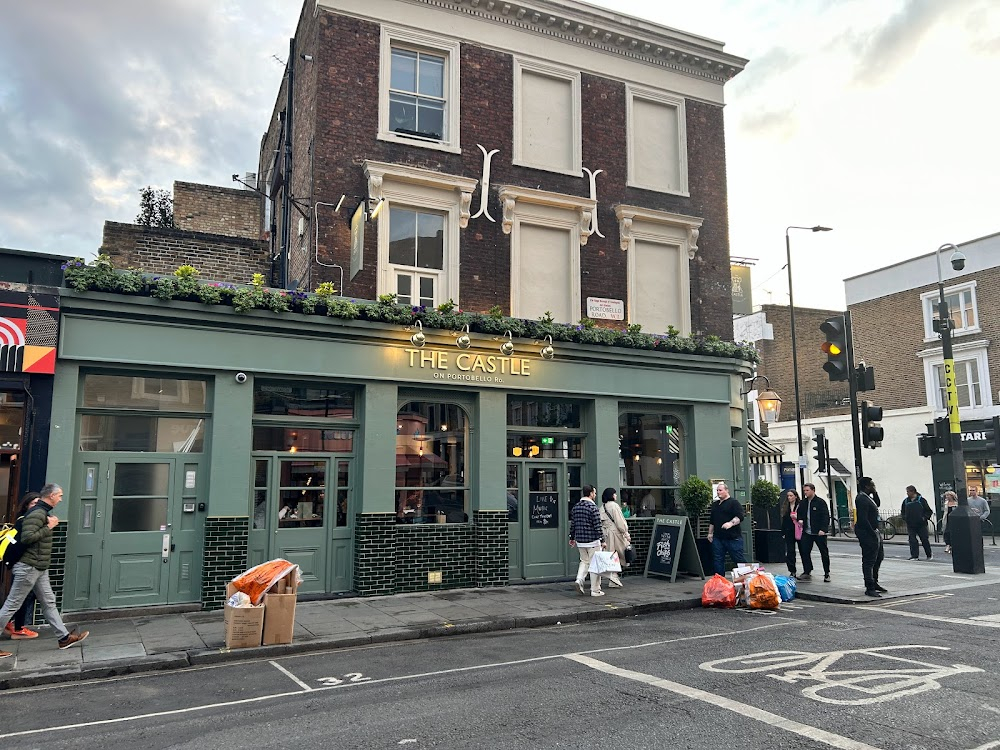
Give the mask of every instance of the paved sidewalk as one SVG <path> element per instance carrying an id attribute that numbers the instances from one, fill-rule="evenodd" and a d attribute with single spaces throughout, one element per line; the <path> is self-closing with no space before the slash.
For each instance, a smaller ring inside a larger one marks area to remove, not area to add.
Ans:
<path id="1" fill-rule="evenodd" d="M 567 582 L 485 589 L 467 589 L 298 603 L 293 644 L 236 650 L 225 649 L 222 611 L 104 619 L 84 623 L 68 615 L 67 621 L 92 633 L 80 646 L 60 651 L 50 627 L 41 627 L 39 639 L 14 641 L 2 636 L 0 649 L 14 652 L 15 656 L 0 660 L 0 690 L 239 660 L 275 658 L 288 654 L 460 634 L 489 632 L 641 615 L 656 612 L 700 607 L 701 580 L 681 577 L 673 584 L 666 579 L 626 576 L 622 590 L 605 584 L 606 597 L 579 596 L 571 581 Z M 933 562 L 885 560 L 880 581 L 892 591 L 884 598 L 895 598 L 960 587 L 1000 583 L 1000 573 L 988 570 L 986 576 L 968 576 L 968 582 L 951 577 L 951 559 L 937 553 Z M 858 548 L 844 544 L 831 545 L 832 583 L 822 582 L 822 568 L 815 569 L 813 581 L 801 581 L 798 588 L 801 599 L 847 604 L 876 602 L 863 595 Z M 783 573 L 784 565 L 768 565 L 770 572 Z M 814 564 L 819 565 L 818 552 L 814 552 Z"/>

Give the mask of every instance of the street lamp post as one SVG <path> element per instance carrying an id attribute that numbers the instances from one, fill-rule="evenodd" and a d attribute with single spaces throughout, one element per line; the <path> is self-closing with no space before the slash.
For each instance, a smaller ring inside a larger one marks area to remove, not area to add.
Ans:
<path id="1" fill-rule="evenodd" d="M 985 574 L 981 520 L 969 510 L 966 489 L 966 477 L 951 331 L 952 323 L 946 298 L 940 259 L 942 250 L 953 249 L 951 263 L 954 269 L 960 271 L 964 269 L 965 257 L 954 244 L 946 243 L 938 248 L 935 254 L 937 267 L 939 296 L 938 317 L 935 326 L 941 336 L 950 439 L 950 448 L 954 478 L 954 490 L 958 497 L 958 506 L 948 517 L 954 573 Z"/>
<path id="2" fill-rule="evenodd" d="M 789 298 L 793 374 L 793 378 L 796 407 L 796 420 L 799 475 L 799 489 L 801 493 L 805 480 L 805 470 L 800 460 L 804 454 L 802 431 L 801 405 L 799 384 L 795 324 L 795 310 L 793 292 L 791 256 L 789 231 L 793 229 L 815 232 L 822 232 L 831 231 L 831 228 L 817 225 L 812 227 L 792 226 L 787 227 L 785 231 Z"/>

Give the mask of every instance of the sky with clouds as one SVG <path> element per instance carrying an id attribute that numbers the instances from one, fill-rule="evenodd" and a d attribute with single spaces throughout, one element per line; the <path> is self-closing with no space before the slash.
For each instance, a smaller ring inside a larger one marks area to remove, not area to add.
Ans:
<path id="1" fill-rule="evenodd" d="M 1000 154 L 996 134 L 1000 129 L 1000 3 L 990 0 L 591 0 L 593 4 L 725 42 L 727 52 L 751 59 L 746 69 L 725 87 L 731 254 L 753 259 L 754 302 L 787 303 L 784 233 L 786 226 L 824 224 L 835 229 L 829 233 L 794 232 L 791 239 L 797 304 L 840 309 L 844 303 L 842 278 L 935 250 L 942 242 L 958 243 L 1000 231 Z M 0 246 L 90 257 L 100 244 L 103 220 L 132 221 L 138 209 L 138 190 L 146 185 L 169 188 L 175 179 L 232 186 L 231 174 L 256 170 L 258 147 L 283 71 L 282 66 L 300 9 L 300 0 L 51 0 L 11 5 L 0 28 Z"/>

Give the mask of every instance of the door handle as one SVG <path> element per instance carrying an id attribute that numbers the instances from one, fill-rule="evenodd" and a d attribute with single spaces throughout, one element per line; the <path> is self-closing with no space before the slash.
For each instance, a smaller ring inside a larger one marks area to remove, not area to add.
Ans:
<path id="1" fill-rule="evenodd" d="M 176 545 L 175 543 L 171 543 L 170 546 L 170 551 L 175 551 L 176 549 Z"/>
<path id="2" fill-rule="evenodd" d="M 161 554 L 163 563 L 168 563 L 169 559 L 170 553 L 174 546 L 171 541 L 171 535 L 168 533 L 162 535 L 162 541 Z"/>

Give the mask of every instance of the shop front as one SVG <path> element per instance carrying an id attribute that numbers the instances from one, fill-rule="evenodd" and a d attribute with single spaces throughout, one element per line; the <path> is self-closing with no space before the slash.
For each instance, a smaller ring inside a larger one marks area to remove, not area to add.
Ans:
<path id="1" fill-rule="evenodd" d="M 552 360 L 540 356 L 540 343 L 486 335 L 474 335 L 468 347 L 457 344 L 458 332 L 430 331 L 417 345 L 413 330 L 387 323 L 254 311 L 244 315 L 191 303 L 68 292 L 63 299 L 63 327 L 54 389 L 49 478 L 70 487 L 64 609 L 75 610 L 180 604 L 219 607 L 227 580 L 253 563 L 280 556 L 301 565 L 305 596 L 370 595 L 563 578 L 574 573 L 578 561 L 568 545 L 569 513 L 585 484 L 617 488 L 640 540 L 656 514 L 678 512 L 677 487 L 688 475 L 727 480 L 746 495 L 745 426 L 738 393 L 745 362 L 724 357 L 560 343 Z"/>
<path id="2" fill-rule="evenodd" d="M 974 487 L 990 504 L 991 514 L 988 526 L 984 526 L 984 536 L 992 532 L 993 525 L 1000 522 L 1000 458 L 994 420 L 961 420 L 962 447 L 965 464 L 967 492 L 972 492 Z M 944 504 L 943 492 L 954 489 L 954 471 L 950 454 L 937 454 L 931 457 L 937 519 L 941 515 Z M 934 424 L 927 424 L 928 432 L 933 434 Z"/>

